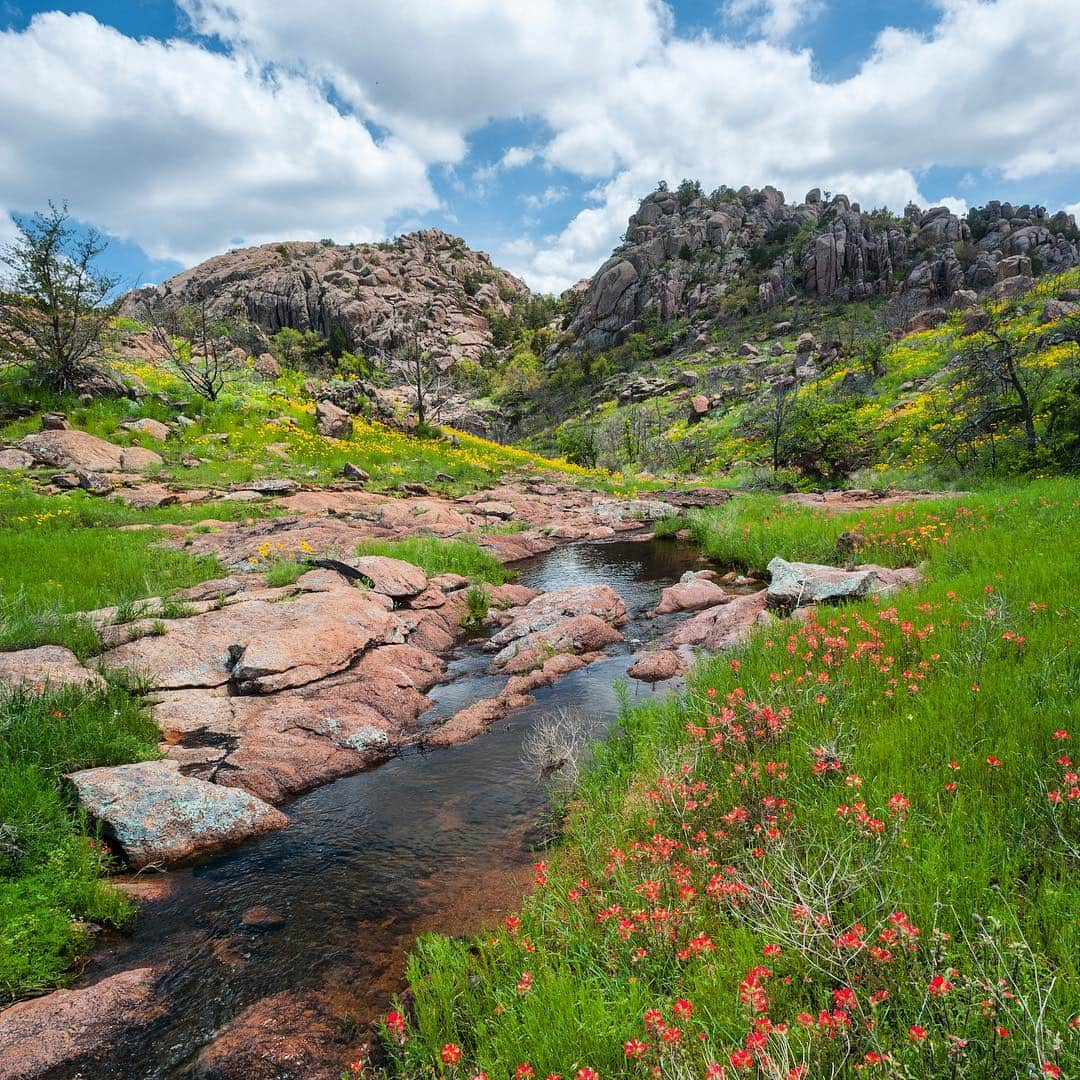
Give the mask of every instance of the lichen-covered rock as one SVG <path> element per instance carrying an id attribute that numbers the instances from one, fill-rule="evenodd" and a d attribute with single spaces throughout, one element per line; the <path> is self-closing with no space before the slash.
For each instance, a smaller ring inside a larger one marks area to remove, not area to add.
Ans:
<path id="1" fill-rule="evenodd" d="M 67 777 L 76 790 L 80 805 L 101 824 L 105 835 L 132 867 L 175 862 L 223 845 L 236 843 L 288 825 L 284 814 L 246 792 L 182 775 L 176 762 L 164 760 L 83 770 Z"/>
<path id="2" fill-rule="evenodd" d="M 352 417 L 346 410 L 328 401 L 320 401 L 316 407 L 316 421 L 318 433 L 329 438 L 342 439 L 347 439 L 352 436 L 354 428 Z"/>
<path id="3" fill-rule="evenodd" d="M 767 591 L 768 604 L 772 607 L 792 608 L 824 603 L 833 603 L 864 598 L 872 594 L 887 594 L 903 586 L 917 583 L 920 578 L 918 571 L 913 569 L 894 570 L 868 564 L 849 570 L 821 565 L 787 561 L 775 556 L 768 565 L 771 581 Z"/>

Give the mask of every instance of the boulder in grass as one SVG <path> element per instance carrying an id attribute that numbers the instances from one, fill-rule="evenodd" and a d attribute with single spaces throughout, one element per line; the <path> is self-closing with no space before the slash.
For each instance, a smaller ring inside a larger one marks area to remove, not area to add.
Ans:
<path id="1" fill-rule="evenodd" d="M 769 607 L 792 608 L 862 599 L 874 594 L 886 595 L 904 586 L 916 584 L 920 579 L 919 571 L 909 568 L 895 570 L 868 564 L 848 570 L 817 564 L 791 562 L 775 556 L 767 566 L 772 579 L 766 593 Z"/>
<path id="2" fill-rule="evenodd" d="M 101 824 L 105 835 L 132 867 L 173 863 L 224 845 L 233 844 L 287 826 L 288 820 L 282 812 L 239 788 L 222 786 L 183 775 L 175 761 L 165 760 L 83 770 L 67 777 L 74 787 L 81 806 Z"/>
<path id="3" fill-rule="evenodd" d="M 164 464 L 161 456 L 152 451 L 137 447 L 122 447 L 80 430 L 47 430 L 26 436 L 19 442 L 18 448 L 32 456 L 37 464 L 56 468 L 103 472 L 131 469 L 139 470 Z"/>

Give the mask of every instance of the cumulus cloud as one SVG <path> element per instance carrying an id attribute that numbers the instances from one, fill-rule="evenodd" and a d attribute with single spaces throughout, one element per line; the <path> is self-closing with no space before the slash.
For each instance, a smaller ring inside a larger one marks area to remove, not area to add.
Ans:
<path id="1" fill-rule="evenodd" d="M 780 40 L 788 37 L 801 25 L 822 12 L 825 4 L 820 0 L 730 0 L 723 8 L 729 19 L 748 25 L 750 29 L 767 38 Z"/>
<path id="2" fill-rule="evenodd" d="M 918 177 L 935 165 L 1015 181 L 1080 171 L 1080 88 L 1075 73 L 1080 27 L 1076 0 L 936 0 L 940 19 L 928 33 L 884 29 L 854 75 L 832 82 L 822 76 L 811 53 L 786 44 L 792 32 L 824 8 L 820 0 L 728 0 L 721 11 L 753 30 L 748 40 L 680 35 L 663 0 L 539 0 L 519 5 L 497 0 L 398 0 L 392 5 L 313 0 L 299 6 L 253 0 L 179 0 L 197 33 L 218 38 L 225 51 L 191 42 L 135 41 L 84 16 L 38 15 L 26 31 L 0 33 L 0 206 L 24 210 L 66 193 L 76 214 L 139 244 L 152 255 L 189 261 L 233 243 L 328 235 L 351 240 L 381 235 L 391 223 L 428 220 L 439 204 L 428 176 L 442 174 L 463 199 L 475 194 L 456 178 L 466 166 L 480 185 L 507 169 L 534 170 L 547 203 L 571 175 L 593 185 L 586 203 L 554 237 L 528 237 L 493 252 L 537 288 L 559 289 L 596 269 L 617 242 L 636 203 L 662 179 L 700 178 L 706 186 L 773 183 L 797 199 L 811 186 L 845 192 L 867 206 L 922 202 Z M 537 121 L 546 135 L 529 146 L 508 146 L 488 164 L 467 163 L 469 136 L 492 122 Z"/>
<path id="3" fill-rule="evenodd" d="M 953 196 L 946 196 L 936 200 L 935 205 L 943 206 L 947 207 L 950 211 L 958 217 L 964 217 L 968 213 L 969 205 L 965 199 Z"/>
<path id="4" fill-rule="evenodd" d="M 24 32 L 0 32 L 0 104 L 6 120 L 0 129 L 0 204 L 21 212 L 38 208 L 49 198 L 67 198 L 73 214 L 119 237 L 133 240 L 152 257 L 194 262 L 234 242 L 253 243 L 285 238 L 369 239 L 384 236 L 388 219 L 404 211 L 428 211 L 438 204 L 421 157 L 393 134 L 377 140 L 358 119 L 341 115 L 310 80 L 294 74 L 270 73 L 246 57 L 223 55 L 186 42 L 135 41 L 85 15 L 38 14 Z"/>
<path id="5" fill-rule="evenodd" d="M 1074 216 L 1080 222 L 1080 202 L 1070 204 L 1066 204 L 1063 208 L 1065 212 Z"/>
<path id="6" fill-rule="evenodd" d="M 995 168 L 1008 180 L 1080 170 L 1080 85 L 1075 78 L 1074 57 L 1080 54 L 1080 17 L 1072 0 L 942 0 L 942 18 L 927 36 L 887 28 L 857 72 L 845 81 L 827 82 L 816 74 L 811 54 L 768 41 L 741 43 L 704 36 L 675 39 L 582 102 L 561 98 L 550 102 L 544 116 L 555 133 L 544 149 L 545 161 L 583 176 L 602 178 L 600 205 L 580 212 L 552 244 L 538 249 L 529 264 L 514 267 L 530 282 L 567 283 L 604 258 L 625 227 L 626 215 L 659 178 L 698 177 L 707 184 L 775 184 L 797 199 L 812 185 L 844 192 L 863 203 L 901 209 L 910 199 L 925 205 L 916 176 L 931 166 Z"/>

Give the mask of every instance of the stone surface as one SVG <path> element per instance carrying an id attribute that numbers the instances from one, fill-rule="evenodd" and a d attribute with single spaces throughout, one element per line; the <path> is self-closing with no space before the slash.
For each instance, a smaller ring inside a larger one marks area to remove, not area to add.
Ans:
<path id="1" fill-rule="evenodd" d="M 347 439 L 352 436 L 354 428 L 352 417 L 343 409 L 328 401 L 320 401 L 316 407 L 316 422 L 318 433 L 329 438 L 342 439 Z"/>
<path id="2" fill-rule="evenodd" d="M 739 645 L 748 639 L 758 618 L 765 609 L 766 595 L 764 590 L 736 597 L 727 604 L 711 608 L 696 614 L 676 628 L 667 638 L 672 647 L 686 646 L 717 652 Z"/>
<path id="3" fill-rule="evenodd" d="M 33 1080 L 45 1076 L 68 1077 L 113 1075 L 98 1069 L 97 1065 L 109 1050 L 163 1014 L 165 1006 L 153 999 L 157 974 L 152 968 L 138 968 L 119 973 L 77 990 L 60 990 L 16 1004 L 0 1012 L 0 1080 Z"/>
<path id="4" fill-rule="evenodd" d="M 555 653 L 594 653 L 623 640 L 623 635 L 609 622 L 590 613 L 562 619 L 552 625 L 514 639 L 495 656 L 492 662 L 493 669 L 510 674 L 524 672 L 541 665 Z"/>
<path id="5" fill-rule="evenodd" d="M 732 598 L 730 593 L 706 578 L 697 576 L 691 573 L 683 580 L 663 590 L 660 600 L 655 610 L 656 614 L 661 615 L 679 612 L 697 611 L 727 602 Z"/>
<path id="6" fill-rule="evenodd" d="M 105 689 L 105 680 L 82 665 L 72 651 L 60 646 L 52 645 L 10 652 L 0 652 L 0 686 L 9 688 L 19 686 L 31 692 L 47 687 L 77 686 L 88 689 Z"/>
<path id="7" fill-rule="evenodd" d="M 347 1045 L 342 1043 L 342 1017 L 314 992 L 284 991 L 250 1005 L 225 1024 L 198 1056 L 192 1075 L 197 1080 L 339 1080 L 349 1056 Z"/>
<path id="8" fill-rule="evenodd" d="M 124 669 L 144 675 L 155 689 L 231 687 L 243 693 L 267 693 L 311 682 L 347 668 L 367 647 L 401 638 L 384 599 L 357 589 L 347 588 L 302 595 L 285 604 L 252 599 L 183 619 L 163 620 L 165 633 L 123 645 L 104 654 L 101 661 L 111 670 Z"/>
<path id="9" fill-rule="evenodd" d="M 157 453 L 138 447 L 121 447 L 83 431 L 73 430 L 49 430 L 25 436 L 18 444 L 18 448 L 31 455 L 38 464 L 58 468 L 103 472 L 131 469 L 139 470 L 163 464 L 163 459 Z"/>
<path id="10" fill-rule="evenodd" d="M 768 606 L 790 608 L 865 598 L 872 594 L 886 595 L 904 585 L 915 584 L 919 579 L 918 571 L 912 569 L 892 570 L 868 564 L 850 571 L 817 564 L 790 562 L 775 556 L 768 565 L 771 581 L 767 590 Z"/>
<path id="11" fill-rule="evenodd" d="M 641 653 L 627 671 L 628 677 L 651 683 L 668 680 L 687 671 L 687 665 L 681 656 L 672 649 Z"/>
<path id="12" fill-rule="evenodd" d="M 80 805 L 102 825 L 105 834 L 132 867 L 172 863 L 227 844 L 233 844 L 288 825 L 286 816 L 248 793 L 182 775 L 174 761 L 153 761 L 129 765 L 97 768 L 74 773 L 68 778 L 76 790 Z"/>
<path id="13" fill-rule="evenodd" d="M 26 451 L 13 448 L 0 449 L 0 470 L 19 470 L 33 467 L 35 463 L 34 457 Z"/>

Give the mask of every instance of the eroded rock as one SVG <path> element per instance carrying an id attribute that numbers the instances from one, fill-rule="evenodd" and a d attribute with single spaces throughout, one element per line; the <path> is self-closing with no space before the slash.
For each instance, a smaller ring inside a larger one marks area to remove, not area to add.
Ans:
<path id="1" fill-rule="evenodd" d="M 772 579 L 767 591 L 769 607 L 792 608 L 822 603 L 833 603 L 864 598 L 873 594 L 886 595 L 905 585 L 916 584 L 920 579 L 919 571 L 912 569 L 893 570 L 866 563 L 850 571 L 822 565 L 788 561 L 775 556 L 767 566 Z"/>

